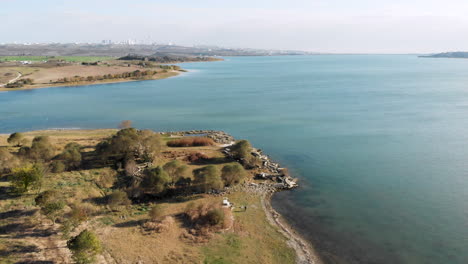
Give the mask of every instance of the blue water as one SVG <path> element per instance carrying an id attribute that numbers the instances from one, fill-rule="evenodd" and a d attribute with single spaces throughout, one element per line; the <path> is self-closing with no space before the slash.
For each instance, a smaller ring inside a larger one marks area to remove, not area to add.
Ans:
<path id="1" fill-rule="evenodd" d="M 422 59 L 409 55 L 359 55 L 331 56 L 299 56 L 227 58 L 224 62 L 188 63 L 181 66 L 192 71 L 179 77 L 163 80 L 89 86 L 56 88 L 0 93 L 0 133 L 51 128 L 91 128 L 114 127 L 123 119 L 133 120 L 135 127 L 161 130 L 215 129 L 227 131 L 238 138 L 246 138 L 286 166 L 301 180 L 301 189 L 276 194 L 272 203 L 306 237 L 311 240 L 328 263 L 468 263 L 468 60 L 446 59 Z"/>

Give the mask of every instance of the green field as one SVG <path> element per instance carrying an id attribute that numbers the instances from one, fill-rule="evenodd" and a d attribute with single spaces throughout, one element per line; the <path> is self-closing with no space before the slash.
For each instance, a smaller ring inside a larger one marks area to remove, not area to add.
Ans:
<path id="1" fill-rule="evenodd" d="M 61 60 L 71 62 L 87 62 L 106 61 L 114 59 L 113 57 L 97 56 L 0 56 L 0 61 L 34 61 L 55 60 Z"/>

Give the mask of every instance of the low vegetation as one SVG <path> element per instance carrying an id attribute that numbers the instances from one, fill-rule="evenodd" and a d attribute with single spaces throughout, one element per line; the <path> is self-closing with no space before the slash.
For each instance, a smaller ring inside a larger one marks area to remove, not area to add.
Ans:
<path id="1" fill-rule="evenodd" d="M 136 71 L 129 72 L 110 74 L 101 75 L 93 76 L 88 76 L 86 77 L 77 75 L 73 77 L 68 77 L 60 78 L 55 81 L 51 81 L 51 83 L 59 84 L 61 83 L 65 84 L 69 83 L 90 82 L 107 80 L 120 79 L 137 79 L 135 80 L 143 79 L 147 79 L 151 78 L 158 73 L 158 71 L 152 70 L 146 70 L 142 71 L 138 70 L 134 70 Z"/>
<path id="2" fill-rule="evenodd" d="M 201 137 L 194 137 L 190 138 L 185 138 L 168 141 L 167 144 L 170 147 L 186 147 L 205 146 L 211 146 L 215 145 L 215 143 L 211 138 Z"/>
<path id="3" fill-rule="evenodd" d="M 96 255 L 102 251 L 102 247 L 100 242 L 97 236 L 93 232 L 85 230 L 75 237 L 74 237 L 67 242 L 67 246 L 72 252 L 74 261 L 79 264 L 86 264 L 95 262 Z"/>
<path id="4" fill-rule="evenodd" d="M 29 78 L 24 78 L 26 79 L 22 79 L 9 83 L 8 83 L 4 86 L 7 88 L 20 88 L 25 86 L 26 85 L 32 85 L 34 82 L 34 80 Z"/>

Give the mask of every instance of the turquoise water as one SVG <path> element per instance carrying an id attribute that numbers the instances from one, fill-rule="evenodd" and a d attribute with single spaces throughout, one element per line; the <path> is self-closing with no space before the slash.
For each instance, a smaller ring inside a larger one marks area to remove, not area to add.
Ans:
<path id="1" fill-rule="evenodd" d="M 164 80 L 90 86 L 56 88 L 0 93 L 0 133 L 51 128 L 90 128 L 115 127 L 121 120 L 131 119 L 136 127 L 160 130 L 214 129 L 227 131 L 236 137 L 248 139 L 286 166 L 301 180 L 301 188 L 275 195 L 273 202 L 275 207 L 313 243 L 329 263 L 468 263 L 468 60 L 444 59 L 422 59 L 409 55 L 350 55 L 346 56 L 300 56 L 227 58 L 225 62 L 187 63 L 182 66 L 193 71 L 179 77 Z"/>

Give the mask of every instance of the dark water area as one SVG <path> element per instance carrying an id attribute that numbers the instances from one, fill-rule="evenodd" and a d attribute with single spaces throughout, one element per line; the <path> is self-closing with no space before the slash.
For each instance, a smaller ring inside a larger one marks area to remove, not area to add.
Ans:
<path id="1" fill-rule="evenodd" d="M 178 77 L 162 80 L 88 86 L 56 88 L 0 93 L 0 133 L 55 128 L 114 128 L 122 120 L 132 120 L 136 127 L 165 131 L 201 129 L 223 130 L 238 138 L 247 139 L 285 166 L 300 180 L 300 189 L 275 194 L 272 205 L 302 234 L 313 243 L 328 263 L 468 263 L 468 60 L 424 59 L 409 55 L 329 55 L 323 56 L 299 56 L 227 58 L 224 62 L 192 63 L 181 64 L 191 71 Z"/>

